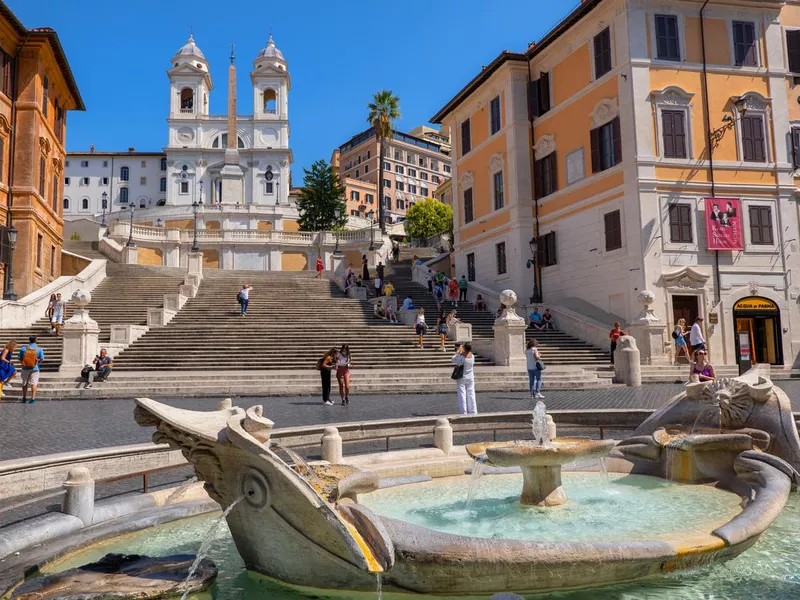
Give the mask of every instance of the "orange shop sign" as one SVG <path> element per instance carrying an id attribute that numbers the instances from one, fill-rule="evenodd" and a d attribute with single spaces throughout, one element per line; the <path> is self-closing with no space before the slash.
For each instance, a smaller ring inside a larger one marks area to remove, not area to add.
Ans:
<path id="1" fill-rule="evenodd" d="M 778 307 L 774 302 L 766 298 L 754 297 L 749 297 L 740 300 L 734 304 L 734 310 L 747 311 L 777 311 Z"/>

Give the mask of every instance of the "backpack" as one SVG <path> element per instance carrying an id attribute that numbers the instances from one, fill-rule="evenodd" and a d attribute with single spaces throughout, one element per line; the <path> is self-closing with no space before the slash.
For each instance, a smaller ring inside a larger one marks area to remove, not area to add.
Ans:
<path id="1" fill-rule="evenodd" d="M 21 360 L 21 367 L 28 369 L 32 369 L 36 367 L 38 363 L 38 353 L 36 348 L 32 348 L 25 346 L 24 352 L 23 352 Z"/>
<path id="2" fill-rule="evenodd" d="M 81 371 L 80 375 L 82 379 L 88 380 L 89 373 L 91 373 L 94 369 L 91 365 L 86 365 Z"/>
<path id="3" fill-rule="evenodd" d="M 325 357 L 319 358 L 316 364 L 316 370 L 320 371 L 323 370 L 323 365 Z"/>
<path id="4" fill-rule="evenodd" d="M 678 339 L 678 335 L 676 331 L 674 329 L 672 332 L 672 337 L 675 341 L 676 340 Z"/>

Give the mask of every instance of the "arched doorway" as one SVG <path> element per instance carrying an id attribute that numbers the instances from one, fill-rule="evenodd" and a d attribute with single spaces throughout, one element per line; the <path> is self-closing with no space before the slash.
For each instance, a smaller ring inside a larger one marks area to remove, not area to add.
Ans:
<path id="1" fill-rule="evenodd" d="M 783 365 L 782 340 L 782 333 L 779 308 L 775 302 L 766 298 L 753 296 L 744 298 L 735 303 L 733 309 L 733 317 L 736 328 L 736 355 L 740 361 L 749 359 L 751 364 L 762 363 L 768 363 L 774 365 Z"/>

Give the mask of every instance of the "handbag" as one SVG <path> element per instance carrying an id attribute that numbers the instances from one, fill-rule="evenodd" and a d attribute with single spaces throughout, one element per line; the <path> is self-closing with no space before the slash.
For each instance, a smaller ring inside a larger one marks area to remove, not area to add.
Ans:
<path id="1" fill-rule="evenodd" d="M 535 363 L 535 366 L 537 370 L 542 371 L 546 370 L 546 366 L 542 361 L 537 359 Z"/>
<path id="2" fill-rule="evenodd" d="M 462 363 L 461 365 L 457 365 L 454 369 L 451 375 L 451 379 L 456 380 L 462 379 L 464 376 L 464 366 Z"/>

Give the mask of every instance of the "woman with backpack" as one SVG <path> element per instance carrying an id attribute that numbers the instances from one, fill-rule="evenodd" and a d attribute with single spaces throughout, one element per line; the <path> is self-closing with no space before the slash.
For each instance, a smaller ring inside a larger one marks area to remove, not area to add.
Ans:
<path id="1" fill-rule="evenodd" d="M 689 352 L 688 346 L 685 339 L 686 331 L 685 327 L 686 323 L 685 319 L 681 318 L 677 322 L 672 333 L 672 337 L 675 345 L 675 359 L 674 364 L 676 364 L 681 354 L 685 355 L 688 362 L 692 362 Z"/>
<path id="2" fill-rule="evenodd" d="M 418 347 L 423 349 L 423 338 L 426 333 L 427 329 L 427 325 L 425 321 L 424 308 L 420 307 L 416 316 L 415 321 L 415 330 L 418 337 Z"/>
<path id="3" fill-rule="evenodd" d="M 4 397 L 3 388 L 11 389 L 10 381 L 16 376 L 16 369 L 12 362 L 17 345 L 15 341 L 10 341 L 4 348 L 0 354 L 0 397 Z"/>
<path id="4" fill-rule="evenodd" d="M 57 298 L 55 293 L 52 293 L 49 300 L 46 310 L 46 317 L 48 322 L 51 322 L 55 305 Z"/>
<path id="5" fill-rule="evenodd" d="M 539 399 L 545 398 L 541 393 L 542 381 L 542 372 L 544 369 L 544 364 L 541 360 L 541 354 L 538 349 L 536 340 L 531 340 L 527 342 L 526 355 L 527 369 L 529 377 L 529 390 L 532 398 Z"/>
<path id="6" fill-rule="evenodd" d="M 349 405 L 350 379 L 351 356 L 349 346 L 345 343 L 337 353 L 336 358 L 336 374 L 342 406 Z"/>
<path id="7" fill-rule="evenodd" d="M 317 367 L 320 372 L 321 376 L 323 403 L 325 405 L 333 405 L 334 403 L 330 400 L 331 382 L 331 371 L 336 368 L 338 352 L 336 348 L 332 348 L 317 362 Z"/>
<path id="8" fill-rule="evenodd" d="M 437 318 L 436 329 L 437 332 L 440 336 L 440 349 L 442 352 L 446 351 L 446 340 L 448 329 L 447 320 L 444 310 L 440 310 L 439 314 Z"/>
<path id="9" fill-rule="evenodd" d="M 249 303 L 249 293 L 253 288 L 248 284 L 243 284 L 237 295 L 237 300 L 240 305 L 242 319 L 246 317 Z"/>
<path id="10" fill-rule="evenodd" d="M 451 361 L 455 366 L 454 371 L 451 377 L 456 380 L 459 408 L 460 414 L 478 414 L 476 402 L 474 380 L 474 370 L 475 358 L 471 351 L 471 343 L 466 343 L 462 345 L 457 343 L 456 352 Z"/>

